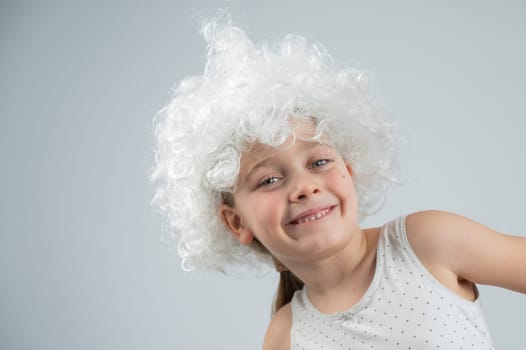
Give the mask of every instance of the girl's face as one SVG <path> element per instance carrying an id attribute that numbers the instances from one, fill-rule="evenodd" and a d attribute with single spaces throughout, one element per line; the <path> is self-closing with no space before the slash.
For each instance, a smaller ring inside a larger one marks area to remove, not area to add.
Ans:
<path id="1" fill-rule="evenodd" d="M 233 194 L 234 206 L 222 205 L 220 212 L 225 224 L 242 244 L 249 244 L 255 237 L 276 258 L 286 265 L 322 258 L 336 252 L 347 244 L 353 230 L 358 228 L 357 219 L 357 200 L 350 167 L 333 148 L 320 143 L 301 141 L 313 136 L 314 130 L 312 124 L 303 123 L 296 126 L 297 139 L 293 142 L 291 138 L 278 148 L 257 144 L 242 156 L 240 172 L 237 185 Z"/>

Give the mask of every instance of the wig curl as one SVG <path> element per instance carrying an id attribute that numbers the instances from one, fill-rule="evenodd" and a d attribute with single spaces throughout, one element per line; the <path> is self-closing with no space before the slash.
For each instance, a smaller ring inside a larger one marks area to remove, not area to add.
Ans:
<path id="1" fill-rule="evenodd" d="M 398 134 L 394 124 L 384 118 L 383 110 L 369 94 L 366 74 L 354 68 L 336 69 L 332 58 L 321 44 L 308 44 L 306 39 L 297 35 L 289 35 L 272 47 L 267 44 L 255 46 L 241 29 L 231 24 L 230 19 L 223 16 L 203 24 L 202 33 L 208 46 L 207 61 L 202 75 L 189 77 L 180 82 L 168 104 L 158 112 L 154 123 L 156 140 L 155 163 L 151 178 L 156 185 L 156 193 L 152 203 L 166 213 L 169 227 L 168 238 L 176 240 L 183 270 L 216 270 L 225 271 L 238 264 L 256 266 L 271 263 L 269 255 L 238 243 L 222 224 L 217 210 L 224 199 L 224 193 L 232 193 L 239 173 L 241 153 L 256 142 L 278 147 L 292 133 L 291 118 L 308 118 L 314 121 L 318 135 L 323 135 L 352 167 L 361 218 L 378 209 L 383 202 L 387 185 L 394 181 L 395 156 Z"/>

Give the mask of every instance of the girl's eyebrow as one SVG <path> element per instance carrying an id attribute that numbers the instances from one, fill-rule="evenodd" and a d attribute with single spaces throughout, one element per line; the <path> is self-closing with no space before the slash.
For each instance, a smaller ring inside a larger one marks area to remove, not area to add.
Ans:
<path id="1" fill-rule="evenodd" d="M 252 178 L 251 177 L 256 171 L 269 165 L 271 162 L 272 157 L 267 157 L 260 161 L 250 168 L 249 169 L 245 178 L 248 179 Z"/>

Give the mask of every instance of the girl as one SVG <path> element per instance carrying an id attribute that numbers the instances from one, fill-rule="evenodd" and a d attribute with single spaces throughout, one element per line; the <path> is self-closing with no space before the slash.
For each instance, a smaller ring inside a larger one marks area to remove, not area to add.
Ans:
<path id="1" fill-rule="evenodd" d="M 265 349 L 493 349 L 479 304 L 476 283 L 491 284 L 526 293 L 526 238 L 503 235 L 461 216 L 437 211 L 419 212 L 397 218 L 381 227 L 362 229 L 359 224 L 362 218 L 378 210 L 384 200 L 386 187 L 395 180 L 398 132 L 369 94 L 364 74 L 354 69 L 336 70 L 330 56 L 321 45 L 308 45 L 302 37 L 289 35 L 275 47 L 253 45 L 242 30 L 221 19 L 204 24 L 202 32 L 209 46 L 208 59 L 203 75 L 187 78 L 179 84 L 170 103 L 160 112 L 156 121 L 157 148 L 155 169 L 152 176 L 158 185 L 154 202 L 167 213 L 185 270 L 214 269 L 225 271 L 240 265 L 257 267 L 263 264 L 273 264 L 280 273 L 280 282 L 274 306 L 274 313 L 263 345 Z"/>

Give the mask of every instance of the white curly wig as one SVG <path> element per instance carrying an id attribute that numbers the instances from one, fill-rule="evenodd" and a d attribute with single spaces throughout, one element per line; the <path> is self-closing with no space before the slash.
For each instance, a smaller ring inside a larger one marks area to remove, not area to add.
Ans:
<path id="1" fill-rule="evenodd" d="M 232 192 L 238 176 L 242 151 L 255 142 L 278 146 L 293 132 L 290 123 L 291 118 L 309 118 L 317 126 L 317 135 L 323 135 L 352 167 L 361 218 L 378 209 L 384 201 L 386 186 L 394 180 L 395 156 L 398 134 L 394 125 L 383 117 L 383 111 L 368 93 L 367 80 L 362 72 L 352 68 L 336 70 L 331 57 L 321 45 L 308 43 L 302 36 L 288 35 L 273 48 L 266 44 L 256 47 L 241 29 L 232 25 L 228 17 L 221 17 L 204 23 L 202 33 L 208 46 L 208 56 L 203 75 L 189 77 L 181 81 L 168 104 L 158 112 L 154 123 L 156 140 L 155 165 L 150 178 L 156 183 L 156 193 L 152 203 L 168 216 L 168 238 L 176 241 L 184 270 L 214 270 L 226 271 L 237 265 L 260 266 L 264 263 L 272 263 L 268 255 L 256 249 L 240 245 L 222 224 L 217 211 L 226 193 Z"/>

